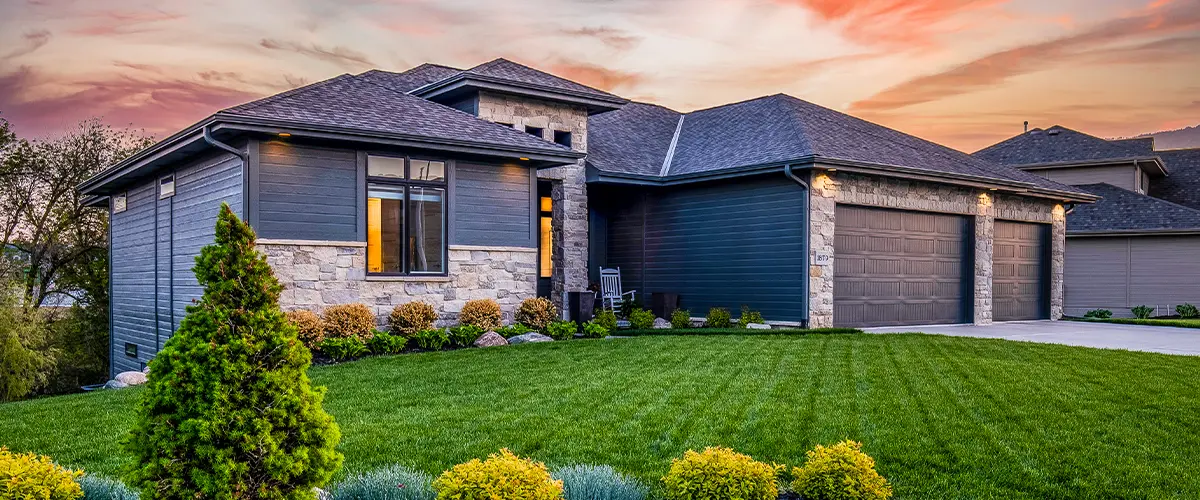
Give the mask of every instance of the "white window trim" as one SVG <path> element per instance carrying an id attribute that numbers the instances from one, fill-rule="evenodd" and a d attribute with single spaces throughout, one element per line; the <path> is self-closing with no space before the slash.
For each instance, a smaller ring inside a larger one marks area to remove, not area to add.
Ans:
<path id="1" fill-rule="evenodd" d="M 159 199 L 163 199 L 171 197 L 176 193 L 176 181 L 173 173 L 162 177 L 159 180 Z M 163 183 L 168 179 L 170 179 L 169 186 L 169 191 L 165 190 L 168 185 Z"/>
<path id="2" fill-rule="evenodd" d="M 128 202 L 127 193 L 121 193 L 113 197 L 113 204 L 112 208 L 114 213 L 120 213 L 126 211 Z"/>

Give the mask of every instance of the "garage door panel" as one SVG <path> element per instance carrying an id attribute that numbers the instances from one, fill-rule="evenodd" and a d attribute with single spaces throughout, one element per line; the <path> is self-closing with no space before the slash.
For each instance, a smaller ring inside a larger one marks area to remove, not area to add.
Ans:
<path id="1" fill-rule="evenodd" d="M 1049 317 L 1049 268 L 1048 264 L 1050 225 L 1008 221 L 996 221 L 994 225 L 993 258 L 993 318 L 998 321 L 1043 319 Z"/>
<path id="2" fill-rule="evenodd" d="M 964 267 L 970 244 L 967 238 L 971 232 L 968 219 L 961 216 L 838 205 L 835 237 L 834 324 L 849 326 L 874 326 L 963 322 L 967 314 L 966 299 L 970 289 Z"/>

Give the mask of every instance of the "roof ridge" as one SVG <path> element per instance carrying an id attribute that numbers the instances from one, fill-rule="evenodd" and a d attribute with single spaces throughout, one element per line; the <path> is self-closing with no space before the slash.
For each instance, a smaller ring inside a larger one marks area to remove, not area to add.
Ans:
<path id="1" fill-rule="evenodd" d="M 256 100 L 223 109 L 217 112 L 224 112 L 234 110 L 240 111 L 253 109 L 285 99 L 290 98 L 298 94 L 316 89 L 337 81 L 341 81 L 348 77 L 353 78 L 357 77 L 348 73 L 344 73 L 331 78 L 292 89 Z"/>
<path id="2" fill-rule="evenodd" d="M 678 122 L 664 159 L 664 161 L 659 176 L 662 177 L 669 175 L 670 169 L 686 115 L 684 114 L 680 114 Z"/>
<path id="3" fill-rule="evenodd" d="M 705 108 L 700 108 L 682 114 L 689 114 L 712 110 L 744 104 L 760 100 L 781 96 L 786 96 L 786 94 L 780 93 L 765 95 L 733 102 L 712 106 Z"/>

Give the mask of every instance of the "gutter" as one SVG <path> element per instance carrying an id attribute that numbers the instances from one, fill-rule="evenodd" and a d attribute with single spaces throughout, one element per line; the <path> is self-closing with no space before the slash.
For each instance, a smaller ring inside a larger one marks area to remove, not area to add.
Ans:
<path id="1" fill-rule="evenodd" d="M 793 165 L 789 163 L 784 165 L 784 175 L 804 188 L 805 192 L 805 207 L 803 215 L 803 222 L 805 230 L 805 236 L 803 242 L 803 253 L 805 261 L 804 272 L 801 280 L 804 293 L 803 302 L 803 318 L 801 324 L 801 328 L 808 328 L 811 298 L 809 277 L 811 262 L 810 248 L 811 228 L 810 222 L 811 212 L 811 188 L 807 182 L 792 171 Z"/>
<path id="2" fill-rule="evenodd" d="M 1142 229 L 1120 230 L 1067 231 L 1066 237 L 1119 237 L 1142 236 L 1179 236 L 1200 235 L 1200 228 L 1192 228 L 1190 229 Z"/>
<path id="3" fill-rule="evenodd" d="M 1161 176 L 1168 176 L 1169 172 L 1165 163 L 1160 156 L 1144 156 L 1140 157 L 1107 158 L 1098 160 L 1064 161 L 1011 165 L 1014 168 L 1026 171 L 1059 168 L 1068 168 L 1115 165 L 1121 165 L 1131 163 L 1136 165 L 1140 162 L 1154 162 Z"/>
<path id="4" fill-rule="evenodd" d="M 211 130 L 207 124 L 203 128 L 203 138 L 206 143 L 235 155 L 242 160 L 244 167 L 248 161 L 248 153 L 244 152 L 225 143 L 219 141 L 211 135 Z"/>

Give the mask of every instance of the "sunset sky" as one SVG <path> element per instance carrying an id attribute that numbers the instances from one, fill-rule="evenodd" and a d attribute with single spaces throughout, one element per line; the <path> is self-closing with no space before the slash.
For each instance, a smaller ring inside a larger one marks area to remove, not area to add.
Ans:
<path id="1" fill-rule="evenodd" d="M 52 135 L 83 118 L 101 116 L 112 125 L 137 127 L 163 137 L 221 108 L 341 74 L 376 68 L 400 71 L 427 61 L 465 68 L 501 56 L 634 99 L 686 111 L 783 92 L 969 152 L 1020 132 L 1024 119 L 1039 127 L 1059 124 L 1108 138 L 1200 124 L 1200 0 L 916 0 L 557 0 L 346 0 L 331 2 L 312 0 L 5 0 L 0 3 L 0 113 L 25 137 Z"/>

